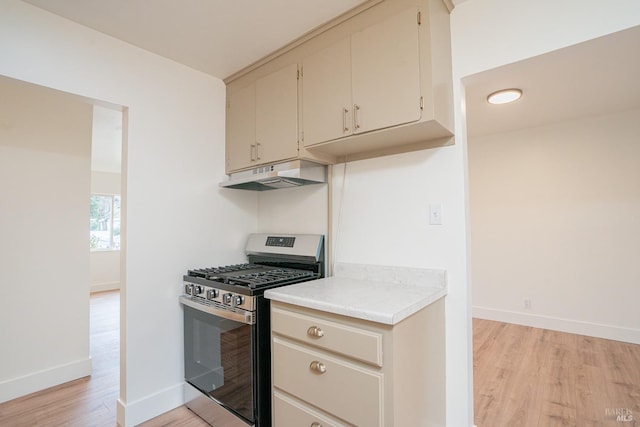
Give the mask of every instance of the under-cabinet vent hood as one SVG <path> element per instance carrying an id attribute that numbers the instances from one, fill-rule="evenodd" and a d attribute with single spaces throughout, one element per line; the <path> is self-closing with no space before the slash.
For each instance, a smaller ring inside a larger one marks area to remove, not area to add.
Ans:
<path id="1" fill-rule="evenodd" d="M 327 169 L 325 165 L 303 160 L 295 160 L 293 161 L 263 166 L 249 170 L 233 173 L 229 175 L 229 180 L 219 183 L 220 187 L 259 191 L 295 187 L 306 185 L 323 183 L 327 183 Z"/>

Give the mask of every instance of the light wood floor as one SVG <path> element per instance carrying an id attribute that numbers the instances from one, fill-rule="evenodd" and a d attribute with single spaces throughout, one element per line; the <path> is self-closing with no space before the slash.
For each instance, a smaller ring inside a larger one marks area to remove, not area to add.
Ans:
<path id="1" fill-rule="evenodd" d="M 485 320 L 473 319 L 474 347 L 474 399 L 475 421 L 478 427 L 546 427 L 565 426 L 638 427 L 640 416 L 640 345 L 636 345 Z M 119 292 L 95 293 L 91 299 L 91 349 L 94 371 L 91 377 L 78 380 L 0 404 L 0 427 L 116 427 L 115 409 L 119 386 Z M 205 423 L 183 406 L 144 423 L 142 427 L 207 427 Z M 633 418 L 631 422 L 616 421 L 616 414 L 625 412 Z"/>
<path id="2" fill-rule="evenodd" d="M 475 421 L 478 427 L 555 426 L 609 426 L 628 427 L 640 424 L 640 346 L 626 343 L 485 320 L 473 319 L 474 360 L 474 403 Z M 617 420 L 617 415 L 626 413 L 628 421 Z"/>

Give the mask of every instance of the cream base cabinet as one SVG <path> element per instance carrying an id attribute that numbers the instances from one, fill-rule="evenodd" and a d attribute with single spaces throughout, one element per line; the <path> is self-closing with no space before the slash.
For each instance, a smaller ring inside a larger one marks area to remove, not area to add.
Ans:
<path id="1" fill-rule="evenodd" d="M 227 173 L 269 163 L 295 158 L 298 154 L 298 64 L 291 64 L 259 79 L 246 86 L 236 90 L 228 95 L 227 106 L 226 169 Z"/>
<path id="2" fill-rule="evenodd" d="M 307 57 L 303 61 L 302 94 L 304 145 L 309 146 L 347 136 L 421 120 L 420 66 L 419 55 L 418 8 L 409 8 Z"/>
<path id="3" fill-rule="evenodd" d="M 271 311 L 272 343 L 273 425 L 280 427 L 312 427 L 345 426 L 388 427 L 445 426 L 444 391 L 444 304 L 440 300 L 395 325 L 386 325 L 273 301 Z"/>

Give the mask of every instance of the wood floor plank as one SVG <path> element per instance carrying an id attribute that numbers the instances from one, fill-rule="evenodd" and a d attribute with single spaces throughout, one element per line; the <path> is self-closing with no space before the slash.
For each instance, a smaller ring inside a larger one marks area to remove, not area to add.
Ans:
<path id="1" fill-rule="evenodd" d="M 624 427 L 637 425 L 640 412 L 640 346 L 632 344 L 479 319 L 474 319 L 474 401 L 475 422 L 478 427 L 524 426 L 538 427 L 573 426 Z M 611 415 L 617 411 L 630 414 L 633 420 L 624 422 Z"/>

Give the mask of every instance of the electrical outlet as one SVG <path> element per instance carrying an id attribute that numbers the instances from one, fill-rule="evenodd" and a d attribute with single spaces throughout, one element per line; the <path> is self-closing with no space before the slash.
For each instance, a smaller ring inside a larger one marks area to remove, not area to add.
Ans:
<path id="1" fill-rule="evenodd" d="M 524 299 L 523 304 L 525 309 L 531 309 L 532 307 L 532 303 L 531 299 Z"/>

